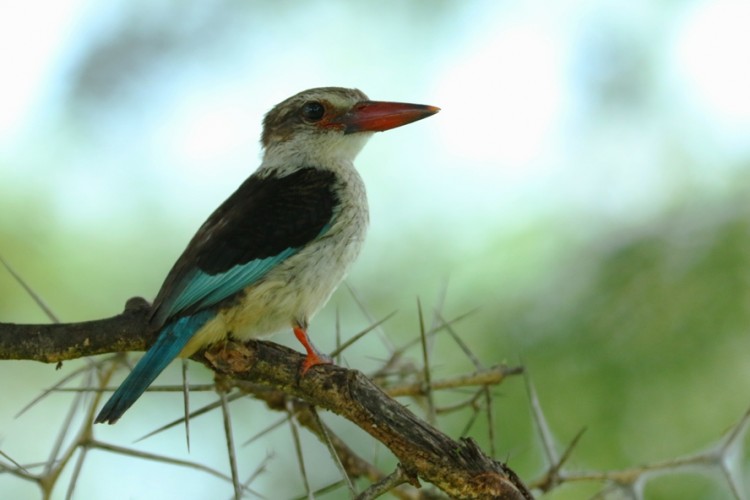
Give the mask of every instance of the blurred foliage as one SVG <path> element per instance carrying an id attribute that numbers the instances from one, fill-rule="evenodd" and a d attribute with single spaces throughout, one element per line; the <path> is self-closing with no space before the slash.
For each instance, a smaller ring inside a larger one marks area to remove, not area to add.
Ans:
<path id="1" fill-rule="evenodd" d="M 376 318 L 398 307 L 402 312 L 385 327 L 397 345 L 413 338 L 417 324 L 412 291 L 421 289 L 428 311 L 445 300 L 443 315 L 448 320 L 480 306 L 478 310 L 458 322 L 455 329 L 485 364 L 520 361 L 526 366 L 561 448 L 582 428 L 587 429 L 571 460 L 570 470 L 604 470 L 669 459 L 709 447 L 742 413 L 750 402 L 744 395 L 750 393 L 747 353 L 749 349 L 750 212 L 744 196 L 722 199 L 696 199 L 642 225 L 613 225 L 588 238 L 576 240 L 568 236 L 577 222 L 569 219 L 542 224 L 484 249 L 478 262 L 495 259 L 513 268 L 513 257 L 527 252 L 527 258 L 500 284 L 501 270 L 493 269 L 480 276 L 470 271 L 453 282 L 430 271 L 456 265 L 450 256 L 435 250 L 432 263 L 423 264 L 407 250 L 384 261 L 375 269 L 359 269 L 351 279 Z M 17 256 L 13 266 L 57 308 L 81 319 L 110 313 L 105 309 L 93 314 L 90 300 L 111 308 L 127 299 L 125 281 L 131 281 L 131 295 L 147 295 L 145 281 L 155 290 L 162 274 L 135 266 L 87 277 L 87 284 L 103 279 L 96 287 L 102 292 L 92 295 L 77 285 L 70 272 L 85 272 L 96 258 L 95 268 L 104 269 L 113 245 L 129 246 L 129 234 L 92 248 L 96 235 L 38 231 L 48 217 L 42 208 L 34 222 L 12 230 L 14 244 L 21 248 L 32 243 L 37 249 L 24 255 L 6 242 L 5 250 Z M 542 471 L 543 466 L 522 383 L 511 381 L 502 386 L 494 402 L 496 445 L 499 454 L 529 480 Z M 646 487 L 647 498 L 729 498 L 720 477 L 696 470 L 697 475 L 684 473 L 655 480 Z M 0 312 L 4 318 L 44 320 L 6 274 L 1 275 Z M 469 361 L 456 356 L 454 344 L 441 335 L 431 358 L 436 377 L 472 369 Z M 333 302 L 344 309 L 345 330 L 356 331 L 356 307 L 342 290 Z M 578 498 L 591 495 L 598 489 L 589 484 L 560 487 L 549 498 Z M 471 419 L 468 413 L 440 418 L 441 426 L 452 436 L 463 432 Z M 83 249 L 58 250 L 54 260 L 39 259 L 50 242 L 75 246 L 87 240 Z M 486 420 L 477 419 L 468 432 L 488 449 Z M 468 395 L 451 392 L 439 395 L 438 404 L 451 405 Z M 345 356 L 352 364 L 376 355 L 367 349 Z M 406 275 L 417 280 L 409 283 L 407 293 L 395 291 L 392 285 Z M 331 328 L 332 310 L 315 325 L 318 333 Z M 132 248 L 137 261 L 148 262 L 148 250 Z M 167 270 L 168 257 L 151 265 Z M 412 248 L 430 247 L 416 239 Z M 412 354 L 417 365 L 420 358 L 417 347 Z M 117 287 L 106 285 L 116 275 Z M 748 461 L 747 450 L 738 460 Z M 446 299 L 439 298 L 445 285 Z M 388 276 L 386 283 L 375 276 Z"/>
<path id="2" fill-rule="evenodd" d="M 115 2 L 95 10 L 62 62 L 28 134 L 0 155 L 0 253 L 66 322 L 116 314 L 129 296 L 153 297 L 172 262 L 207 214 L 255 165 L 256 126 L 269 98 L 283 86 L 360 82 L 404 96 L 449 87 L 455 77 L 470 78 L 454 101 L 433 103 L 445 107 L 439 118 L 466 132 L 460 152 L 440 149 L 451 135 L 429 137 L 434 142 L 368 147 L 381 163 L 361 169 L 370 187 L 374 225 L 363 255 L 349 279 L 375 320 L 399 310 L 383 329 L 394 344 L 402 345 L 417 336 L 416 296 L 423 302 L 428 320 L 435 308 L 448 320 L 474 310 L 454 327 L 484 364 L 523 362 L 562 450 L 580 429 L 587 428 L 568 466 L 573 470 L 604 470 L 669 459 L 710 447 L 750 404 L 750 321 L 750 217 L 746 149 L 729 147 L 738 140 L 689 105 L 693 100 L 667 68 L 668 43 L 689 3 L 610 2 L 568 10 L 535 4 L 528 8 L 491 2 L 388 2 L 374 11 L 368 3 L 312 2 L 307 11 L 291 4 L 212 2 L 165 2 L 145 10 L 145 3 Z M 25 464 L 42 460 L 54 435 L 44 420 L 63 411 L 68 400 L 61 396 L 14 421 L 17 409 L 77 364 L 68 362 L 60 373 L 47 366 L 1 362 L 0 378 L 14 381 L 1 415 L 3 449 Z M 561 136 L 543 137 L 545 146 L 526 164 L 508 167 L 514 154 L 501 152 L 518 138 L 501 124 L 534 129 L 536 95 L 535 52 L 523 52 L 534 30 L 574 52 L 555 88 L 568 86 Z M 177 112 L 202 94 L 223 95 L 236 88 L 242 87 L 241 113 L 243 148 L 235 156 L 192 159 L 195 163 L 161 152 L 167 146 L 190 147 L 178 127 L 197 117 L 208 120 L 218 103 L 211 100 L 194 114 Z M 529 480 L 544 468 L 523 384 L 513 379 L 498 389 L 493 406 L 496 453 Z M 647 499 L 729 497 L 719 477 L 698 472 L 658 478 L 645 489 Z M 344 289 L 313 324 L 322 348 L 330 348 L 337 307 L 346 336 L 368 323 Z M 43 322 L 47 320 L 7 273 L 0 271 L 0 321 Z M 267 480 L 273 492 L 301 491 L 288 472 L 297 469 L 286 437 L 272 436 L 264 446 L 277 452 Z M 431 363 L 437 377 L 474 369 L 445 334 L 437 337 Z M 94 463 L 81 491 L 100 497 L 120 465 L 151 474 L 131 461 L 101 459 Z M 163 416 L 163 405 L 153 395 L 132 418 L 136 431 L 122 423 L 108 436 L 125 441 Z M 344 356 L 345 363 L 365 369 L 377 365 L 383 343 L 368 337 Z M 589 498 L 601 485 L 566 485 L 548 496 L 555 499 Z M 262 405 L 252 404 L 252 411 L 238 410 L 250 434 L 270 419 Z M 468 412 L 438 418 L 445 431 L 456 437 L 473 420 Z M 363 455 L 379 454 L 381 463 L 391 459 L 356 432 L 345 435 Z M 475 420 L 468 431 L 488 450 L 486 419 Z M 193 448 L 207 450 L 224 467 L 224 448 L 208 438 Z M 182 450 L 182 434 L 153 445 L 153 449 Z M 492 33 L 514 34 L 488 52 L 487 25 Z M 439 404 L 449 405 L 468 396 L 459 390 L 438 395 Z M 0 489 L 28 488 L 6 477 L 0 477 Z M 521 53 L 522 67 L 509 66 L 506 52 Z M 480 56 L 484 74 L 462 64 Z M 208 489 L 212 484 L 191 472 L 192 483 Z M 480 155 L 487 141 L 499 159 Z M 261 445 L 244 451 L 253 459 L 263 454 Z M 337 477 L 329 466 L 317 484 Z M 168 401 L 177 416 L 181 406 L 174 397 Z M 418 366 L 422 357 L 417 347 L 411 355 Z M 274 339 L 294 346 L 289 334 Z"/>
<path id="3" fill-rule="evenodd" d="M 523 298 L 514 308 L 480 327 L 480 331 L 513 332 L 517 344 L 515 352 L 528 367 L 550 421 L 562 444 L 582 428 L 588 429 L 573 456 L 574 468 L 605 470 L 664 460 L 704 449 L 719 438 L 725 429 L 736 422 L 750 403 L 747 355 L 750 350 L 750 211 L 743 195 L 731 200 L 700 200 L 639 227 L 612 227 L 584 245 L 568 249 L 554 274 L 538 284 L 546 290 Z M 726 498 L 729 492 L 716 473 L 711 481 L 695 489 L 678 480 L 659 481 L 659 487 L 647 488 L 647 498 Z M 510 448 L 523 447 L 529 436 L 518 437 L 508 430 Z M 736 466 L 744 468 L 750 453 L 745 449 Z M 496 403 L 500 413 L 511 411 L 501 399 Z M 690 485 L 697 480 L 684 479 Z"/>

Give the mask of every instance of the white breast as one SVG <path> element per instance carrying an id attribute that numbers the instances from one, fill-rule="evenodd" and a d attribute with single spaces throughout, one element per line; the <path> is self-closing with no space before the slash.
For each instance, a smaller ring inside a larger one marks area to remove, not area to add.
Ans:
<path id="1" fill-rule="evenodd" d="M 202 346 L 224 339 L 228 333 L 240 340 L 267 336 L 296 323 L 305 326 L 326 303 L 336 288 L 345 277 L 361 249 L 369 220 L 366 192 L 360 177 L 350 162 L 338 165 L 333 169 L 339 179 L 335 189 L 340 200 L 334 213 L 332 226 L 320 238 L 305 246 L 300 251 L 277 266 L 262 279 L 245 290 L 245 295 L 238 304 L 221 311 L 198 332 L 183 351 L 184 356 L 190 355 Z"/>

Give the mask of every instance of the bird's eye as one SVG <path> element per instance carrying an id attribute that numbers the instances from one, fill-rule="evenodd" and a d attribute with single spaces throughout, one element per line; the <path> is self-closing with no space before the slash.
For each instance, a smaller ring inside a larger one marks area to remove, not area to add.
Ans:
<path id="1" fill-rule="evenodd" d="M 319 102 L 315 101 L 311 101 L 304 104 L 301 111 L 303 118 L 308 121 L 314 122 L 318 121 L 324 117 L 325 111 L 325 107 Z"/>

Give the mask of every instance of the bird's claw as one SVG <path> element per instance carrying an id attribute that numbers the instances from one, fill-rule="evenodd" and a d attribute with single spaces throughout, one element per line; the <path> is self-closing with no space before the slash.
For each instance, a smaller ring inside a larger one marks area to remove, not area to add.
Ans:
<path id="1" fill-rule="evenodd" d="M 300 368 L 300 373 L 303 377 L 311 367 L 318 365 L 329 364 L 333 364 L 332 358 L 324 354 L 316 352 L 309 352 L 306 357 L 303 361 Z"/>

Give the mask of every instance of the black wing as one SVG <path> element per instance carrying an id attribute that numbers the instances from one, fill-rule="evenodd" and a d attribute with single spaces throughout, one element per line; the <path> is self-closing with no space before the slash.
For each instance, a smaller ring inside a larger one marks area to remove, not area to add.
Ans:
<path id="1" fill-rule="evenodd" d="M 183 316 L 214 305 L 230 297 L 261 278 L 270 270 L 328 229 L 339 201 L 334 188 L 336 178 L 334 173 L 313 167 L 306 167 L 282 177 L 252 175 L 211 215 L 198 231 L 171 270 L 153 304 L 152 323 L 159 327 L 176 316 Z"/>

